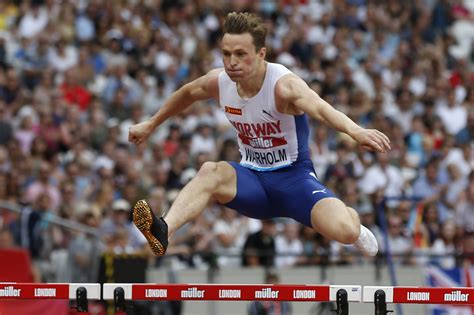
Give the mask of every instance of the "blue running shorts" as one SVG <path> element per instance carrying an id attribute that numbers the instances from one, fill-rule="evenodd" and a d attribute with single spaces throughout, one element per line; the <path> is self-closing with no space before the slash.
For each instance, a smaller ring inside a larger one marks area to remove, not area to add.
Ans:
<path id="1" fill-rule="evenodd" d="M 311 211 L 314 205 L 321 199 L 331 197 L 335 197 L 334 193 L 322 184 L 316 176 L 314 168 L 311 161 L 307 159 L 300 161 L 294 162 L 291 166 L 267 172 L 256 171 L 245 167 L 235 162 L 229 162 L 235 170 L 237 175 L 237 193 L 235 198 L 225 206 L 233 209 L 246 216 L 258 219 L 269 219 L 279 217 L 289 217 L 311 228 Z"/>

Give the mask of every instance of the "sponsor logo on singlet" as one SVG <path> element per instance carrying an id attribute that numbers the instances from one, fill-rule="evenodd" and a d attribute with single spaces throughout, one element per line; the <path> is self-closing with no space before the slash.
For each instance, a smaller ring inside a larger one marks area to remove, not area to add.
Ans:
<path id="1" fill-rule="evenodd" d="M 291 164 L 290 157 L 288 153 L 288 142 L 282 135 L 281 120 L 273 122 L 251 123 L 246 123 L 231 121 L 231 123 L 238 132 L 238 136 L 243 146 L 243 150 L 241 150 L 243 163 L 259 167 L 268 168 L 278 166 L 285 166 Z"/>
<path id="2" fill-rule="evenodd" d="M 236 115 L 240 115 L 241 117 L 242 113 L 242 109 L 230 107 L 231 106 L 225 106 L 225 112 L 231 114 Z"/>

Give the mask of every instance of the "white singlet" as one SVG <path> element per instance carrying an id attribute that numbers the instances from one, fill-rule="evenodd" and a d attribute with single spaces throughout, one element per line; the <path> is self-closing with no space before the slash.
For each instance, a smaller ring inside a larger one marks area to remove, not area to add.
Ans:
<path id="1" fill-rule="evenodd" d="M 288 166 L 297 161 L 308 158 L 308 140 L 309 128 L 306 114 L 296 116 L 279 113 L 275 104 L 275 85 L 281 77 L 292 72 L 282 65 L 268 62 L 263 85 L 256 95 L 247 99 L 241 97 L 238 93 L 236 83 L 232 81 L 224 71 L 220 73 L 218 78 L 219 90 L 219 103 L 231 123 L 237 131 L 239 148 L 242 158 L 240 164 L 249 168 L 260 171 L 269 171 Z"/>

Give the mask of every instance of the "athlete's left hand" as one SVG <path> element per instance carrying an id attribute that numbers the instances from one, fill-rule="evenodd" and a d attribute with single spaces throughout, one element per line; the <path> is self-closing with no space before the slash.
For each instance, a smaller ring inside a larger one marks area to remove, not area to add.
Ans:
<path id="1" fill-rule="evenodd" d="M 351 136 L 365 149 L 371 151 L 376 151 L 384 153 L 391 149 L 390 144 L 390 139 L 383 133 L 375 129 L 367 129 L 361 128 L 355 132 Z"/>

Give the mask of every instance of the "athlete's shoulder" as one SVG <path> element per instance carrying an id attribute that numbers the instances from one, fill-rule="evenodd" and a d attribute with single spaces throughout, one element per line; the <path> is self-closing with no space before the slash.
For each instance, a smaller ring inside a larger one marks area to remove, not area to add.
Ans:
<path id="1" fill-rule="evenodd" d="M 215 81 L 216 84 L 218 79 L 221 73 L 225 73 L 224 69 L 222 68 L 214 68 L 207 72 L 203 77 L 208 81 Z"/>
<path id="2" fill-rule="evenodd" d="M 295 92 L 295 91 L 299 91 L 302 87 L 308 87 L 304 80 L 295 74 L 291 72 L 286 74 L 280 78 L 277 82 L 275 86 L 275 92 L 276 96 L 286 99 L 291 97 Z"/>
<path id="3" fill-rule="evenodd" d="M 201 77 L 206 88 L 212 96 L 214 98 L 218 97 L 219 85 L 218 83 L 220 74 L 224 72 L 225 73 L 223 68 L 216 68 L 209 71 L 204 75 Z"/>
<path id="4" fill-rule="evenodd" d="M 208 71 L 206 75 L 211 76 L 216 76 L 216 78 L 220 74 L 224 72 L 224 68 L 215 68 Z"/>
<path id="5" fill-rule="evenodd" d="M 267 66 L 276 70 L 284 71 L 287 72 L 291 72 L 292 74 L 292 71 L 282 64 L 278 63 L 267 62 Z"/>

